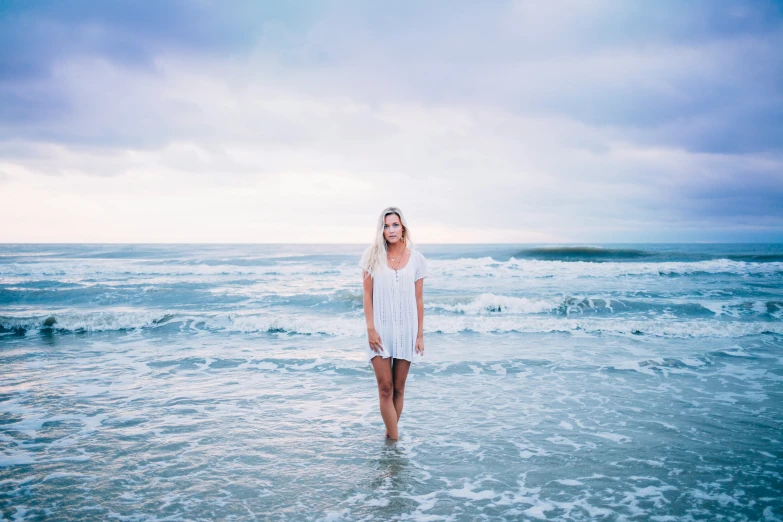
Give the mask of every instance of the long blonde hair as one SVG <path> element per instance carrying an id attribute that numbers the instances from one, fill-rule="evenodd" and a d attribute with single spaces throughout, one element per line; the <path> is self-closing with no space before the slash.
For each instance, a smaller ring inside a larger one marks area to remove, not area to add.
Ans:
<path id="1" fill-rule="evenodd" d="M 375 239 L 372 245 L 365 251 L 361 262 L 363 270 L 372 276 L 381 268 L 386 261 L 388 249 L 388 243 L 384 236 L 384 232 L 385 218 L 390 215 L 398 215 L 403 229 L 401 239 L 407 248 L 413 248 L 413 243 L 407 222 L 401 210 L 397 207 L 388 207 L 382 211 L 378 220 Z"/>

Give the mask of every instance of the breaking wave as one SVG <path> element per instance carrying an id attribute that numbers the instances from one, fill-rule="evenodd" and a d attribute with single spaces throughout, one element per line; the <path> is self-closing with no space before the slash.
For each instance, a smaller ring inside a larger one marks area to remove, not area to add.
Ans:
<path id="1" fill-rule="evenodd" d="M 171 313 L 127 311 L 102 311 L 21 317 L 0 316 L 0 333 L 13 333 L 22 334 L 33 331 L 74 332 L 95 332 L 174 327 L 187 330 L 202 330 L 218 332 L 273 333 L 296 335 L 322 335 L 340 337 L 363 337 L 366 331 L 363 317 L 355 316 L 334 317 L 316 316 L 296 316 L 267 313 L 236 314 L 232 313 Z M 776 321 L 687 320 L 675 321 L 664 319 L 634 320 L 614 318 L 535 316 L 427 315 L 424 330 L 429 333 L 455 334 L 465 332 L 484 334 L 509 332 L 528 333 L 570 333 L 576 335 L 641 335 L 684 338 L 719 337 L 730 338 L 761 334 L 783 334 L 783 323 Z"/>
<path id="2" fill-rule="evenodd" d="M 452 260 L 433 260 L 429 264 L 441 274 L 464 277 L 491 276 L 511 274 L 532 278 L 553 277 L 566 279 L 586 277 L 659 276 L 679 276 L 704 274 L 755 275 L 763 276 L 783 274 L 783 262 L 758 263 L 745 261 L 735 261 L 725 258 L 693 262 L 639 262 L 635 263 L 607 262 L 599 263 L 579 260 L 573 261 L 526 259 L 511 258 L 507 261 L 499 261 L 489 256 L 479 258 L 463 258 Z"/>
<path id="3" fill-rule="evenodd" d="M 435 303 L 425 305 L 425 308 L 440 310 L 471 315 L 478 315 L 490 313 L 523 314 L 550 312 L 559 309 L 562 305 L 562 299 L 535 299 L 498 295 L 490 293 L 485 293 L 466 303 L 457 303 L 453 304 Z"/>

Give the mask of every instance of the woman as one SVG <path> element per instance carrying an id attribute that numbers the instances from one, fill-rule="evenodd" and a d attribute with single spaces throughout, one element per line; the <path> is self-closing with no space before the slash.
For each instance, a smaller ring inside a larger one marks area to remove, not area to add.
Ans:
<path id="1" fill-rule="evenodd" d="M 398 439 L 397 423 L 402 413 L 405 383 L 411 363 L 424 355 L 423 330 L 423 278 L 427 276 L 426 260 L 419 252 L 413 249 L 410 231 L 401 211 L 395 207 L 389 207 L 382 212 L 378 224 L 375 243 L 365 251 L 360 262 L 363 273 L 364 309 L 368 335 L 367 356 L 374 369 L 378 386 L 381 415 L 386 427 L 386 437 L 394 440 Z"/>

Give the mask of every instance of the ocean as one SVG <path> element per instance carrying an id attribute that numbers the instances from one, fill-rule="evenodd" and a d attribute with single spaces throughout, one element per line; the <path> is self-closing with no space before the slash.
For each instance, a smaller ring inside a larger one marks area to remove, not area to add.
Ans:
<path id="1" fill-rule="evenodd" d="M 783 520 L 783 245 L 745 244 L 523 245 L 419 245 L 430 270 L 424 286 L 426 356 L 410 369 L 398 442 L 385 441 L 374 373 L 364 357 L 365 330 L 358 259 L 366 245 L 0 244 L 0 520 L 701 520 Z"/>

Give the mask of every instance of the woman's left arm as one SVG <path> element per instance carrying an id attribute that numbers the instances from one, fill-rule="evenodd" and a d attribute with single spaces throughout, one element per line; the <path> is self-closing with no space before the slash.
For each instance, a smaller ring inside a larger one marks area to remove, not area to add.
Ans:
<path id="1" fill-rule="evenodd" d="M 417 307 L 418 321 L 418 329 L 417 338 L 415 344 L 415 348 L 416 352 L 422 355 L 424 354 L 423 325 L 424 314 L 423 295 L 423 289 L 424 277 L 415 281 L 415 295 Z"/>

